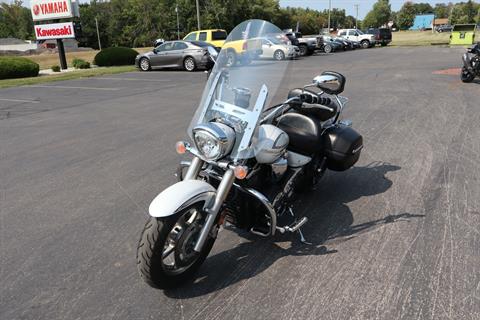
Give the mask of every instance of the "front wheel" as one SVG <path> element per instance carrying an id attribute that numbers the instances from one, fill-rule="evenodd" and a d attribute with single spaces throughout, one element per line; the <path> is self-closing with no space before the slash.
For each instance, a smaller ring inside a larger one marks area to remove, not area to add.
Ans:
<path id="1" fill-rule="evenodd" d="M 299 50 L 300 56 L 306 56 L 308 52 L 308 49 L 306 45 L 299 45 L 298 48 L 299 46 Z"/>
<path id="2" fill-rule="evenodd" d="M 278 61 L 283 60 L 285 59 L 285 55 L 283 51 L 281 50 L 276 50 L 274 54 L 274 59 Z"/>
<path id="3" fill-rule="evenodd" d="M 151 68 L 150 61 L 146 58 L 142 58 L 140 61 L 139 65 L 141 70 L 143 71 L 147 71 L 151 70 Z"/>
<path id="4" fill-rule="evenodd" d="M 151 217 L 147 222 L 142 233 L 137 249 L 137 267 L 140 275 L 146 283 L 152 287 L 160 289 L 167 289 L 175 287 L 192 278 L 194 274 L 208 255 L 216 239 L 210 236 L 206 241 L 203 248 L 199 254 L 193 250 L 201 229 L 204 223 L 206 215 L 203 211 L 203 203 L 198 203 L 192 205 L 177 213 L 171 216 L 163 218 L 157 218 Z"/>
<path id="5" fill-rule="evenodd" d="M 473 81 L 475 77 L 475 75 L 471 73 L 464 67 L 463 66 L 461 73 L 461 81 L 465 83 L 469 83 Z"/>
<path id="6" fill-rule="evenodd" d="M 327 53 L 327 54 L 332 52 L 332 46 L 328 44 L 324 45 L 324 52 Z"/>
<path id="7" fill-rule="evenodd" d="M 184 69 L 187 71 L 191 72 L 195 70 L 196 68 L 196 66 L 194 58 L 190 57 L 188 57 L 184 59 Z"/>
<path id="8" fill-rule="evenodd" d="M 361 43 L 362 48 L 363 48 L 365 49 L 370 47 L 370 42 L 367 40 L 363 40 Z"/>

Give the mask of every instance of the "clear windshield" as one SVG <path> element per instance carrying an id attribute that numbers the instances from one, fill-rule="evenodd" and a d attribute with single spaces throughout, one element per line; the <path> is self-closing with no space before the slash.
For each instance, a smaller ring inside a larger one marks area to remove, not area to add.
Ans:
<path id="1" fill-rule="evenodd" d="M 274 104 L 283 102 L 287 97 L 288 89 L 280 90 L 288 65 L 288 60 L 276 60 L 271 46 L 262 45 L 262 40 L 271 34 L 282 33 L 280 29 L 271 23 L 261 20 L 248 20 L 235 27 L 227 38 L 218 56 L 214 67 L 205 87 L 200 104 L 188 129 L 188 134 L 193 141 L 192 129 L 198 125 L 214 121 L 226 124 L 235 129 L 236 137 L 234 146 L 230 155 L 231 159 L 244 159 L 254 156 L 249 145 L 263 111 Z M 282 52 L 285 58 L 287 52 Z"/>

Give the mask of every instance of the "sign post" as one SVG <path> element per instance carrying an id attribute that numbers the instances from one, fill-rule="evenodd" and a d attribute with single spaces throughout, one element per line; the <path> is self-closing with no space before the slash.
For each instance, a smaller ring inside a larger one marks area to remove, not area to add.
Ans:
<path id="1" fill-rule="evenodd" d="M 30 0 L 32 17 L 34 22 L 40 21 L 51 20 L 60 21 L 60 19 L 67 19 L 75 16 L 74 9 L 72 5 L 72 0 Z M 63 40 L 65 38 L 75 38 L 73 22 L 58 22 L 60 23 L 42 24 L 37 24 L 34 26 L 36 38 L 37 40 L 56 39 L 61 69 L 67 69 L 67 64 Z"/>

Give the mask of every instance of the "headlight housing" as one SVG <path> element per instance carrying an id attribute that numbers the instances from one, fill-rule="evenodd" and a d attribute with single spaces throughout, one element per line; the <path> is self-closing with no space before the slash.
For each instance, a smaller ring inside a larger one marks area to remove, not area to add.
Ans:
<path id="1" fill-rule="evenodd" d="M 211 123 L 202 124 L 193 128 L 193 134 L 194 142 L 198 151 L 206 161 L 210 161 L 217 160 L 229 154 L 231 151 L 235 142 L 235 131 L 230 127 L 221 123 L 209 122 Z"/>

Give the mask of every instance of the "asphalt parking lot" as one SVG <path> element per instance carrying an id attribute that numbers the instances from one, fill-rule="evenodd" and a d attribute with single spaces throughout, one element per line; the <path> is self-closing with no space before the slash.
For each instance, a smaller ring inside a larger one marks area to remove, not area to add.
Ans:
<path id="1" fill-rule="evenodd" d="M 311 219 L 303 231 L 313 246 L 301 245 L 296 236 L 281 236 L 267 240 L 223 229 L 209 257 L 200 270 L 194 283 L 172 291 L 163 292 L 149 288 L 137 274 L 135 256 L 136 245 L 146 218 L 148 205 L 157 193 L 175 181 L 173 174 L 179 159 L 174 150 L 174 142 L 183 138 L 206 81 L 205 73 L 173 71 L 137 72 L 0 90 L 0 234 L 1 266 L 0 319 L 401 319 L 480 319 L 480 81 L 470 84 L 460 83 L 458 75 L 434 74 L 440 70 L 460 67 L 462 50 L 439 47 L 383 48 L 314 56 L 294 61 L 288 80 L 292 87 L 302 86 L 323 70 L 335 70 L 347 76 L 346 95 L 350 101 L 344 114 L 364 137 L 365 148 L 355 168 L 342 173 L 328 173 L 315 191 L 302 195 L 295 210 Z"/>

